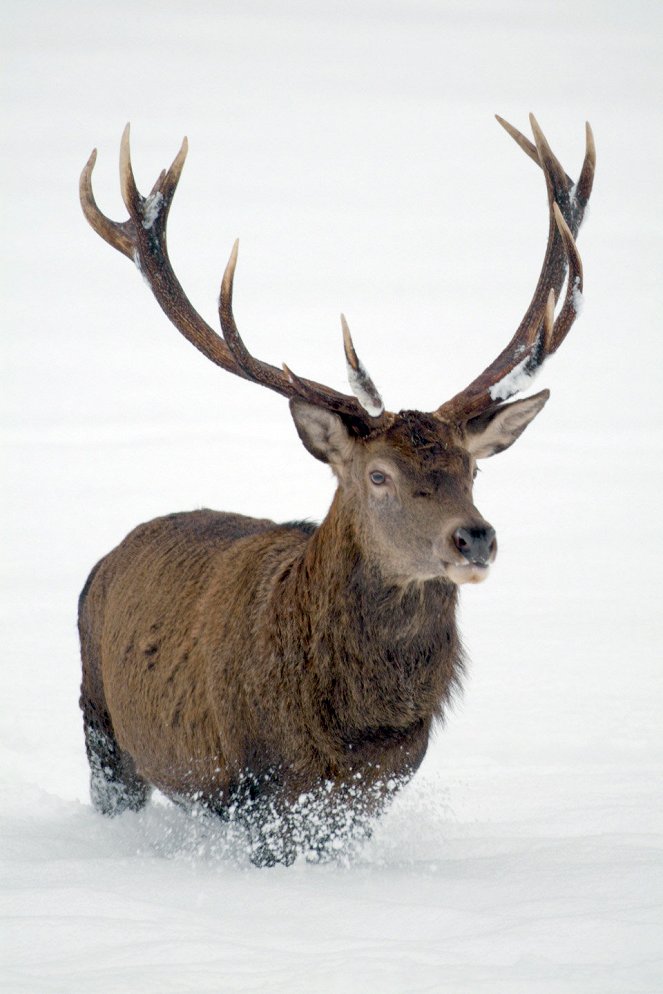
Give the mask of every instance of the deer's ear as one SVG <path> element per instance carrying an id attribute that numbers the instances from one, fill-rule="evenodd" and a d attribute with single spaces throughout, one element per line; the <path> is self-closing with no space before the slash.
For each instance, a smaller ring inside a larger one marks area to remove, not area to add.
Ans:
<path id="1" fill-rule="evenodd" d="M 489 457 L 506 449 L 516 440 L 544 406 L 550 395 L 549 390 L 544 390 L 536 395 L 498 407 L 496 410 L 479 416 L 467 422 L 465 444 L 470 453 L 477 459 Z"/>
<path id="2" fill-rule="evenodd" d="M 307 450 L 316 458 L 332 466 L 339 475 L 352 454 L 353 442 L 341 418 L 336 414 L 324 408 L 310 404 L 298 398 L 290 400 L 290 410 L 299 436 Z"/>

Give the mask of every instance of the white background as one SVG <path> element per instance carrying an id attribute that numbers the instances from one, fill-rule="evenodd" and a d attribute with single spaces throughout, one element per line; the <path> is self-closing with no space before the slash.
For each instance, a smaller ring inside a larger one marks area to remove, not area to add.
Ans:
<path id="1" fill-rule="evenodd" d="M 503 994 L 654 994 L 662 989 L 661 635 L 661 197 L 663 17 L 656 2 L 438 0 L 274 3 L 9 1 L 3 6 L 2 248 L 2 694 L 2 990 L 9 992 L 289 992 Z M 168 228 L 171 258 L 189 296 L 211 324 L 222 270 L 235 237 L 242 236 L 234 307 L 246 343 L 262 358 L 344 389 L 339 310 L 347 313 L 358 348 L 390 407 L 432 409 L 475 376 L 500 351 L 523 314 L 538 275 L 548 229 L 542 175 L 493 120 L 495 111 L 525 130 L 532 109 L 569 173 L 578 176 L 586 117 L 595 129 L 599 162 L 590 216 L 578 242 L 585 262 L 586 302 L 580 321 L 539 380 L 553 391 L 547 408 L 512 450 L 486 463 L 476 487 L 477 506 L 498 529 L 501 556 L 487 584 L 462 591 L 462 626 L 471 664 L 464 697 L 437 734 L 423 768 L 352 864 L 255 871 L 223 831 L 208 831 L 161 801 L 112 823 L 91 812 L 79 709 L 75 598 L 91 566 L 138 522 L 168 511 L 207 506 L 282 519 L 324 516 L 333 488 L 329 473 L 300 447 L 283 398 L 225 374 L 207 362 L 168 324 L 130 263 L 96 238 L 79 211 L 76 180 L 92 146 L 100 148 L 94 186 L 102 209 L 122 220 L 116 161 L 122 127 L 131 119 L 136 179 L 145 193 L 188 134 L 191 148 Z"/>

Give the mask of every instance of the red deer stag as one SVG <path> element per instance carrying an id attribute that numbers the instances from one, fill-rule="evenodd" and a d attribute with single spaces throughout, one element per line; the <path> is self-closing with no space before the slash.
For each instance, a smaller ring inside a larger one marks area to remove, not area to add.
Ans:
<path id="1" fill-rule="evenodd" d="M 549 390 L 508 403 L 563 341 L 576 316 L 584 278 L 575 242 L 593 184 L 595 152 L 591 129 L 586 128 L 586 152 L 579 180 L 574 184 L 554 155 L 533 116 L 533 143 L 501 118 L 500 123 L 544 173 L 549 205 L 549 232 L 543 267 L 530 305 L 511 341 L 491 364 L 462 391 L 429 414 L 415 411 L 388 412 L 354 349 L 346 322 L 341 322 L 352 397 L 254 358 L 239 335 L 232 308 L 237 242 L 222 280 L 219 309 L 222 338 L 193 309 L 171 267 L 166 246 L 166 221 L 187 152 L 186 139 L 169 170 L 162 172 L 147 198 L 138 193 L 130 160 L 128 127 L 120 145 L 121 188 L 130 219 L 115 223 L 98 210 L 92 191 L 93 152 L 80 178 L 81 203 L 88 222 L 103 239 L 135 262 L 167 317 L 212 363 L 288 397 L 297 432 L 309 453 L 332 468 L 338 484 L 329 512 L 321 524 L 283 523 L 208 510 L 171 514 L 139 526 L 94 567 L 80 598 L 79 621 L 83 666 L 81 701 L 94 807 L 108 815 L 143 807 L 153 785 L 180 802 L 193 803 L 247 826 L 252 859 L 260 865 L 292 861 L 299 852 L 320 857 L 363 835 L 392 792 L 419 768 L 426 751 L 433 720 L 440 717 L 464 670 L 455 617 L 459 584 L 483 581 L 496 555 L 496 533 L 472 503 L 476 462 L 509 447 L 548 401 Z"/>

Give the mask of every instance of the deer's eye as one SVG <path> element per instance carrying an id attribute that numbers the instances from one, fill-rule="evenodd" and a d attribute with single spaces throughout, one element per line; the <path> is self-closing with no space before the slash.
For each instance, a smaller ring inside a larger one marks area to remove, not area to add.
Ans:
<path id="1" fill-rule="evenodd" d="M 370 473 L 370 479 L 373 484 L 377 486 L 381 486 L 385 483 L 387 478 L 385 474 L 380 471 L 375 470 Z"/>

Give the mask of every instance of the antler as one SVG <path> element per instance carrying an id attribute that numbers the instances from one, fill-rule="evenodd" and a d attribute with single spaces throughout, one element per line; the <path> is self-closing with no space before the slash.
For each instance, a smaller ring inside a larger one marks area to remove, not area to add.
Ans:
<path id="1" fill-rule="evenodd" d="M 530 304 L 512 340 L 494 361 L 462 391 L 440 406 L 434 414 L 442 420 L 464 422 L 503 401 L 525 388 L 547 357 L 556 351 L 568 333 L 579 310 L 583 287 L 582 263 L 575 244 L 575 238 L 582 222 L 593 184 L 596 154 L 591 126 L 586 123 L 586 151 L 578 184 L 574 184 L 554 155 L 534 116 L 529 115 L 535 144 L 498 116 L 497 120 L 522 148 L 542 169 L 546 182 L 550 215 L 548 242 L 540 276 Z M 558 316 L 554 319 L 554 310 L 568 271 L 565 298 Z"/>
<path id="2" fill-rule="evenodd" d="M 347 325 L 343 319 L 344 342 L 351 388 L 358 384 L 357 371 L 362 370 L 364 393 L 358 388 L 356 397 L 348 396 L 316 382 L 298 377 L 285 367 L 281 370 L 252 356 L 244 344 L 236 325 L 232 308 L 233 281 L 239 242 L 235 242 L 222 282 L 219 303 L 219 315 L 224 337 L 216 333 L 194 309 L 173 271 L 167 252 L 166 228 L 169 211 L 188 151 L 186 137 L 170 168 L 161 172 L 149 195 L 144 198 L 137 189 L 130 160 L 129 129 L 127 124 L 122 137 L 120 152 L 120 177 L 122 197 L 130 218 L 123 222 L 114 222 L 99 210 L 93 194 L 91 178 L 96 159 L 96 149 L 92 153 L 80 178 L 80 200 L 85 217 L 96 232 L 109 244 L 135 262 L 163 311 L 183 336 L 216 365 L 241 377 L 263 385 L 289 398 L 299 397 L 344 415 L 358 431 L 366 431 L 380 426 L 391 418 L 385 410 L 378 393 L 357 359 Z"/>

